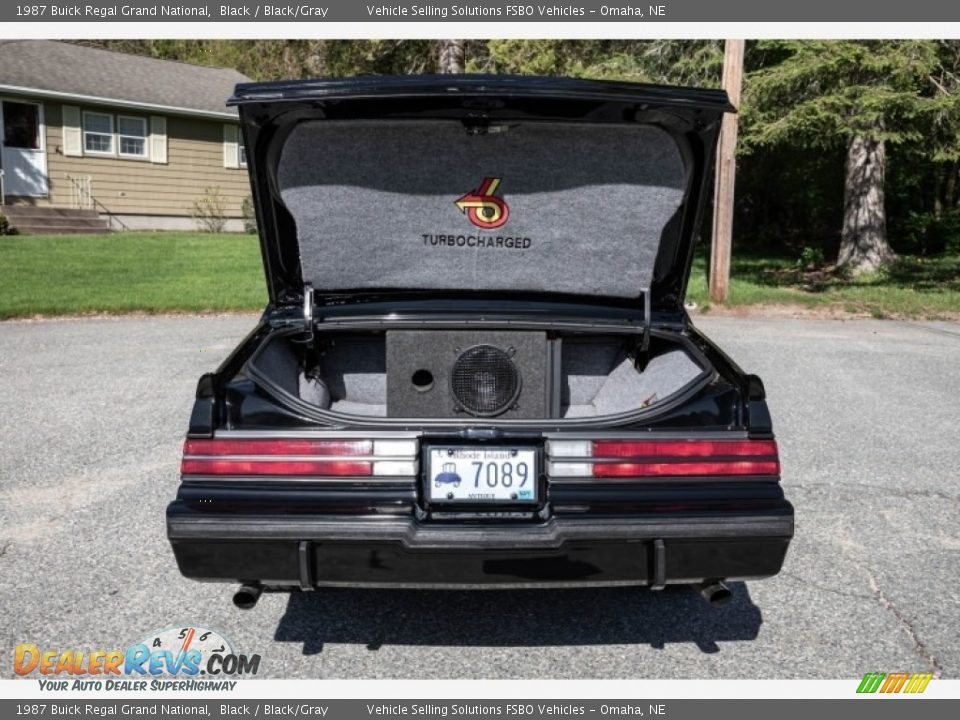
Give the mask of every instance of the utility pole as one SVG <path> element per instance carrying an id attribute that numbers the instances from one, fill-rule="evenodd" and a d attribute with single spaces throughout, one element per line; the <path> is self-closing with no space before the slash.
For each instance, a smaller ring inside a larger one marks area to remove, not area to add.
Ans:
<path id="1" fill-rule="evenodd" d="M 723 118 L 716 162 L 713 229 L 711 249 L 709 288 L 711 300 L 718 303 L 725 302 L 728 297 L 732 235 L 736 162 L 735 156 L 738 128 L 737 114 L 727 113 Z M 728 40 L 725 43 L 722 83 L 733 106 L 740 108 L 745 40 Z"/>

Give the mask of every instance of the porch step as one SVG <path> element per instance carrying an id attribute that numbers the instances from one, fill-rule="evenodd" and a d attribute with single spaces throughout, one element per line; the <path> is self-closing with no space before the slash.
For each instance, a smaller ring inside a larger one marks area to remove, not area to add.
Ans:
<path id="1" fill-rule="evenodd" d="M 9 223 L 21 233 L 27 235 L 48 234 L 105 233 L 110 231 L 109 221 L 101 217 L 95 210 L 91 210 L 56 207 L 42 207 L 26 205 L 0 205 L 0 210 L 8 219 Z"/>
<path id="2" fill-rule="evenodd" d="M 51 216 L 35 215 L 27 216 L 7 214 L 8 220 L 23 232 L 23 228 L 28 226 L 36 228 L 73 227 L 89 229 L 107 228 L 107 221 L 97 217 L 79 216 L 75 217 L 67 216 Z"/>
<path id="3" fill-rule="evenodd" d="M 40 227 L 28 225 L 15 225 L 19 235 L 32 236 L 78 234 L 90 235 L 99 234 L 106 234 L 110 232 L 109 228 L 104 227 L 92 228 L 79 227 L 70 225 L 47 227 Z"/>

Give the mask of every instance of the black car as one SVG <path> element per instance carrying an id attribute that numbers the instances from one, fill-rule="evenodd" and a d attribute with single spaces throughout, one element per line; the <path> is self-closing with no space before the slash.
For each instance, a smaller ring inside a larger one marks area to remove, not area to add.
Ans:
<path id="1" fill-rule="evenodd" d="M 241 582 L 235 603 L 250 608 L 264 589 L 307 590 L 322 586 L 506 587 L 693 583 L 716 602 L 729 595 L 722 580 L 770 577 L 780 571 L 793 531 L 793 510 L 781 491 L 778 452 L 761 380 L 745 373 L 691 324 L 683 302 L 721 118 L 733 109 L 722 91 L 552 78 L 462 75 L 352 78 L 239 85 L 231 101 L 240 111 L 270 301 L 258 325 L 219 368 L 200 380 L 185 442 L 179 491 L 167 511 L 168 534 L 180 571 L 190 579 Z"/>

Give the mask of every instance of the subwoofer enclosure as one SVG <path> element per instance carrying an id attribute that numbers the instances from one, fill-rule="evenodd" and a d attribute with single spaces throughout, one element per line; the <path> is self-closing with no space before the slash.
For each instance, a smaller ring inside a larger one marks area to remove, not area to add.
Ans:
<path id="1" fill-rule="evenodd" d="M 388 417 L 543 418 L 554 415 L 556 386 L 550 379 L 554 374 L 552 344 L 543 332 L 501 331 L 391 330 L 386 333 L 387 409 Z"/>

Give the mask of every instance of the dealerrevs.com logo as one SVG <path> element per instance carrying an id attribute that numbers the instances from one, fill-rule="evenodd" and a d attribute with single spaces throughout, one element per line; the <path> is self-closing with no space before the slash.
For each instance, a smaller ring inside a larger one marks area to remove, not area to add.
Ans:
<path id="1" fill-rule="evenodd" d="M 259 654 L 246 655 L 235 652 L 230 642 L 216 631 L 195 626 L 170 628 L 154 633 L 122 650 L 43 649 L 31 642 L 16 645 L 13 661 L 15 674 L 22 677 L 37 676 L 41 690 L 61 691 L 66 690 L 232 690 L 237 681 L 227 678 L 256 676 L 262 659 Z"/>

